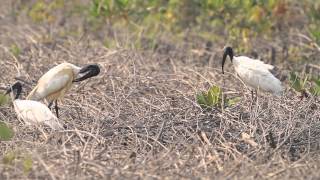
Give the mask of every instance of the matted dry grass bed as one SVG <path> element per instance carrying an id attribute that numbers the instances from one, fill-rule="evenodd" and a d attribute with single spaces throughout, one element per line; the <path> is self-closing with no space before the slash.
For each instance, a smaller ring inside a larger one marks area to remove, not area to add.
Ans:
<path id="1" fill-rule="evenodd" d="M 90 62 L 98 63 L 103 71 L 98 77 L 74 86 L 62 102 L 60 119 L 67 127 L 66 131 L 58 132 L 45 131 L 49 137 L 47 141 L 36 128 L 28 127 L 18 121 L 11 107 L 1 107 L 0 118 L 14 127 L 16 134 L 12 141 L 1 142 L 1 151 L 3 155 L 13 151 L 20 155 L 28 154 L 32 157 L 33 165 L 29 173 L 24 172 L 21 164 L 22 158 L 17 157 L 13 165 L 0 164 L 1 178 L 39 178 L 86 179 L 91 177 L 102 178 L 112 177 L 125 178 L 164 178 L 186 178 L 194 176 L 205 177 L 218 177 L 261 178 L 272 177 L 277 178 L 314 175 L 318 177 L 318 160 L 320 131 L 319 118 L 319 100 L 312 98 L 301 100 L 291 91 L 287 91 L 286 96 L 281 98 L 264 95 L 259 97 L 258 104 L 250 109 L 250 93 L 231 75 L 222 76 L 218 67 L 220 59 L 215 59 L 212 67 L 199 63 L 198 59 L 189 53 L 177 51 L 176 53 L 165 55 L 154 52 L 142 52 L 120 49 L 106 49 L 97 44 L 93 45 L 88 41 L 65 40 L 62 44 L 58 43 L 49 49 L 45 44 L 31 44 L 16 61 L 7 51 L 1 50 L 1 85 L 4 86 L 15 81 L 16 77 L 25 81 L 25 93 L 29 92 L 36 81 L 41 75 L 56 64 L 65 61 L 81 65 Z M 219 108 L 203 111 L 195 102 L 195 93 L 208 87 L 213 84 L 223 86 L 226 92 L 234 96 L 244 94 L 241 103 L 224 109 Z M 266 136 L 271 132 L 276 145 L 274 149 Z M 242 137 L 242 133 L 248 134 L 251 138 Z"/>
<path id="2" fill-rule="evenodd" d="M 43 29 L 26 26 L 14 27 L 10 24 L 1 26 L 0 61 L 0 86 L 5 87 L 19 79 L 24 81 L 24 98 L 42 74 L 55 65 L 65 61 L 80 65 L 88 63 L 98 63 L 103 71 L 99 76 L 87 81 L 75 85 L 60 104 L 61 112 L 60 121 L 66 126 L 66 130 L 57 133 L 45 128 L 48 139 L 36 128 L 26 126 L 17 119 L 11 106 L 0 106 L 0 118 L 14 128 L 16 134 L 12 140 L 0 142 L 0 151 L 3 158 L 10 153 L 17 155 L 12 165 L 0 161 L 0 179 L 46 179 L 137 178 L 155 179 L 168 178 L 172 179 L 196 177 L 213 178 L 237 178 L 241 179 L 266 178 L 280 179 L 287 178 L 319 178 L 319 155 L 320 125 L 319 100 L 313 97 L 301 100 L 291 90 L 287 90 L 284 97 L 278 98 L 262 93 L 257 104 L 252 106 L 249 92 L 232 74 L 220 75 L 220 49 L 212 50 L 215 55 L 207 62 L 181 46 L 169 51 L 166 44 L 160 45 L 156 51 L 140 51 L 129 49 L 107 49 L 89 36 L 78 39 L 73 38 L 59 39 L 45 43 L 36 39 L 47 34 Z M 195 103 L 195 93 L 206 89 L 212 85 L 220 85 L 228 96 L 241 96 L 242 100 L 233 106 L 222 109 L 203 110 Z M 22 49 L 20 56 L 15 58 L 10 51 L 10 42 L 18 42 Z M 32 168 L 26 172 L 23 162 L 26 157 L 32 158 Z"/>

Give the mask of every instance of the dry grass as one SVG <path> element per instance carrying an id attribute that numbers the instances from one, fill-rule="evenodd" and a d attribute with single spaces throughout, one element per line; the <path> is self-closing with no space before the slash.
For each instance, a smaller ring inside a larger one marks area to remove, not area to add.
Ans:
<path id="1" fill-rule="evenodd" d="M 286 96 L 279 98 L 262 93 L 257 103 L 251 107 L 250 92 L 245 89 L 235 76 L 228 74 L 223 76 L 220 72 L 220 52 L 218 48 L 212 50 L 214 55 L 206 61 L 182 46 L 169 51 L 166 44 L 160 44 L 156 51 L 142 50 L 138 51 L 130 48 L 107 49 L 90 36 L 84 36 L 80 39 L 72 38 L 58 38 L 53 41 L 45 42 L 38 40 L 46 35 L 46 29 L 38 26 L 20 25 L 16 27 L 11 23 L 3 20 L 1 28 L 0 61 L 0 86 L 5 87 L 17 79 L 24 80 L 24 97 L 31 89 L 40 76 L 56 64 L 66 61 L 80 65 L 90 62 L 98 63 L 103 71 L 99 76 L 87 81 L 75 85 L 60 104 L 60 121 L 68 127 L 64 131 L 56 132 L 46 129 L 49 139 L 46 140 L 36 128 L 26 126 L 18 121 L 11 107 L 7 106 L 0 107 L 0 119 L 6 122 L 15 129 L 15 137 L 10 141 L 0 142 L 2 158 L 13 152 L 17 156 L 11 164 L 0 162 L 0 179 L 50 179 L 133 178 L 158 179 L 167 178 L 172 179 L 198 177 L 208 178 L 269 179 L 280 179 L 289 178 L 306 179 L 319 178 L 320 110 L 319 99 L 313 97 L 301 100 L 287 87 Z M 198 91 L 207 89 L 210 85 L 220 85 L 228 96 L 241 96 L 242 100 L 236 105 L 222 109 L 203 110 L 195 103 L 195 95 Z M 10 46 L 14 41 L 23 50 L 17 58 L 10 51 Z M 26 171 L 23 162 L 26 157 L 32 158 L 32 169 Z"/>

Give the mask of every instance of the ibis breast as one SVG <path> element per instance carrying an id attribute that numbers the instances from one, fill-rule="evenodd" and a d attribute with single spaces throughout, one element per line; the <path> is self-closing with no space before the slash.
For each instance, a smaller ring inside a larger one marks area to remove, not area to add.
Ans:
<path id="1" fill-rule="evenodd" d="M 15 100 L 14 103 L 14 107 L 17 114 L 18 118 L 23 120 L 27 125 L 34 125 L 45 124 L 55 130 L 62 129 L 63 129 L 62 125 L 59 122 L 56 116 L 50 111 L 48 107 L 41 103 L 36 101 L 28 100 Z"/>

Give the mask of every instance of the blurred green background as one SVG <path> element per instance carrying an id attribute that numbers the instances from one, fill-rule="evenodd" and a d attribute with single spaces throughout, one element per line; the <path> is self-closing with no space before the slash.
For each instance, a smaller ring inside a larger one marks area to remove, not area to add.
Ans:
<path id="1" fill-rule="evenodd" d="M 47 26 L 50 32 L 45 39 L 49 41 L 57 37 L 72 36 L 80 37 L 84 34 L 90 34 L 102 43 L 106 48 L 123 47 L 132 47 L 136 49 L 153 49 L 160 40 L 175 44 L 182 42 L 189 44 L 193 48 L 200 48 L 199 44 L 204 44 L 219 48 L 227 44 L 231 45 L 236 48 L 238 53 L 246 53 L 263 52 L 272 48 L 279 54 L 280 61 L 305 62 L 315 62 L 320 51 L 320 0 L 218 0 L 99 0 L 21 0 L 12 4 L 12 16 L 18 21 L 22 19 L 32 21 L 32 23 Z"/>

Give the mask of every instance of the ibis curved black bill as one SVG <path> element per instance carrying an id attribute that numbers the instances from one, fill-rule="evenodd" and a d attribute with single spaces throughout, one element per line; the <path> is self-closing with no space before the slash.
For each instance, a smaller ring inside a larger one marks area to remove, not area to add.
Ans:
<path id="1" fill-rule="evenodd" d="M 233 56 L 233 49 L 230 47 L 226 47 L 224 50 L 224 52 L 222 62 L 222 74 L 224 74 L 224 66 L 227 56 L 229 56 L 231 63 L 233 59 L 234 54 Z"/>
<path id="2" fill-rule="evenodd" d="M 15 98 L 13 99 L 18 99 L 22 91 L 22 84 L 19 82 L 17 82 L 10 87 L 8 89 L 5 94 L 8 94 L 12 92 L 12 91 L 16 93 Z"/>
<path id="3" fill-rule="evenodd" d="M 73 82 L 79 82 L 92 77 L 96 76 L 100 73 L 100 69 L 98 65 L 94 64 L 90 64 L 92 65 L 87 65 L 80 69 L 79 73 L 80 77 L 73 80 Z M 85 75 L 82 75 L 83 74 Z"/>

